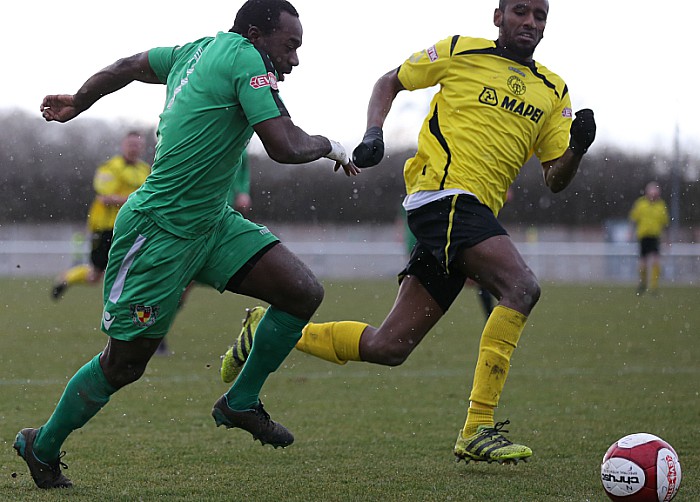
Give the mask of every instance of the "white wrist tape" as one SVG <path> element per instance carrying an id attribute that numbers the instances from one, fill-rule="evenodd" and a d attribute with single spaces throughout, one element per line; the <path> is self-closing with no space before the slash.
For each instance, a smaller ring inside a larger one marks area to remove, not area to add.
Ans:
<path id="1" fill-rule="evenodd" d="M 331 150 L 325 157 L 335 161 L 340 162 L 344 166 L 349 163 L 349 158 L 347 153 L 344 147 L 339 143 L 333 140 L 329 139 L 331 146 Z"/>

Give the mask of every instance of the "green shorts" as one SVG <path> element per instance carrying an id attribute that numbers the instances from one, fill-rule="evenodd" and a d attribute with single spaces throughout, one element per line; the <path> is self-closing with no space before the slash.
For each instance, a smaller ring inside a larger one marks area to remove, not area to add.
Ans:
<path id="1" fill-rule="evenodd" d="M 157 338 L 165 336 L 174 320 L 183 291 L 193 280 L 213 287 L 223 293 L 230 278 L 260 250 L 279 239 L 266 228 L 248 220 L 229 207 L 213 231 L 193 239 L 184 239 L 162 229 L 147 216 L 123 206 L 117 218 L 104 281 L 104 308 L 101 326 L 105 333 L 116 339 L 127 341 L 140 337 Z"/>

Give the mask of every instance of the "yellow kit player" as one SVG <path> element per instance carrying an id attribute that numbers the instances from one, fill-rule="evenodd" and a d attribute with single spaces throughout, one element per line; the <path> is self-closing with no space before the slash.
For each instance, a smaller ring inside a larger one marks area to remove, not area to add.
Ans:
<path id="1" fill-rule="evenodd" d="M 87 232 L 91 237 L 90 263 L 75 266 L 63 272 L 52 290 L 52 297 L 58 301 L 69 286 L 80 284 L 95 284 L 101 282 L 107 265 L 108 255 L 112 241 L 114 225 L 118 211 L 126 201 L 129 195 L 143 184 L 150 172 L 150 166 L 142 158 L 145 148 L 145 142 L 140 133 L 133 131 L 128 133 L 122 141 L 121 147 L 122 153 L 111 158 L 97 168 L 92 182 L 96 194 L 88 212 L 87 225 Z"/>
<path id="2" fill-rule="evenodd" d="M 594 140 L 596 128 L 592 110 L 579 110 L 574 120 L 567 86 L 561 78 L 533 59 L 533 53 L 542 38 L 549 11 L 548 0 L 501 0 L 492 18 L 500 33 L 496 41 L 458 36 L 449 37 L 416 54 L 377 80 L 369 102 L 365 137 L 352 156 L 358 168 L 377 165 L 384 155 L 382 127 L 398 92 L 439 86 L 419 134 L 417 154 L 406 162 L 404 172 L 407 195 L 404 204 L 410 229 L 418 241 L 400 278 L 400 290 L 391 312 L 378 327 L 351 321 L 307 324 L 296 348 L 332 362 L 363 361 L 392 366 L 401 365 L 452 304 L 469 277 L 487 289 L 498 301 L 483 330 L 465 426 L 459 432 L 453 454 L 467 461 L 516 462 L 532 455 L 530 447 L 510 442 L 503 434 L 506 421 L 495 423 L 494 416 L 510 366 L 510 360 L 529 315 L 540 296 L 540 284 L 496 218 L 507 197 L 507 191 L 523 165 L 534 154 L 541 161 L 545 183 L 552 192 L 562 191 L 573 179 L 583 156 Z M 251 326 L 260 313 L 252 310 L 241 334 L 222 362 L 222 378 L 233 378 L 245 355 L 248 333 L 257 336 Z"/>
<path id="3" fill-rule="evenodd" d="M 665 202 L 660 197 L 660 188 L 656 182 L 650 182 L 646 185 L 644 195 L 636 200 L 629 214 L 629 218 L 635 226 L 636 237 L 639 243 L 639 282 L 637 294 L 643 294 L 649 288 L 650 293 L 657 293 L 661 273 L 660 258 L 660 241 L 662 233 L 669 223 L 669 216 Z M 652 276 L 648 282 L 649 269 Z"/>

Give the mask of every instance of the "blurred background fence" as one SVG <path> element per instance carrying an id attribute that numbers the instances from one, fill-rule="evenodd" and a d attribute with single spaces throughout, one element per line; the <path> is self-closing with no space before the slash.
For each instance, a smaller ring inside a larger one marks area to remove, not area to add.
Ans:
<path id="1" fill-rule="evenodd" d="M 649 180 L 658 182 L 672 218 L 662 246 L 664 281 L 682 284 L 700 283 L 700 157 L 683 150 L 677 140 L 672 151 L 641 152 L 605 144 L 603 137 L 587 156 L 571 186 L 555 195 L 544 187 L 541 166 L 535 157 L 526 163 L 512 187 L 512 197 L 498 216 L 540 280 L 568 282 L 636 282 L 637 248 L 627 218 L 629 210 Z M 277 165 L 259 148 L 250 147 L 252 220 L 265 223 L 322 278 L 394 276 L 405 264 L 401 202 L 404 196 L 402 166 L 416 147 L 394 139 L 388 142 L 387 154 L 379 167 L 363 171 L 362 176 L 350 178 L 332 172 L 330 160 L 298 166 Z M 88 119 L 67 124 L 58 128 L 25 111 L 0 111 L 0 276 L 52 277 L 74 263 L 85 261 L 88 246 L 82 233 L 89 204 L 94 196 L 92 181 L 96 166 L 118 152 L 120 139 L 131 127 L 127 124 Z M 148 144 L 147 161 L 152 161 L 155 144 L 154 130 L 143 130 Z"/>
<path id="2" fill-rule="evenodd" d="M 638 244 L 618 228 L 614 232 L 552 227 L 509 231 L 516 245 L 540 280 L 571 283 L 634 283 L 637 279 Z M 393 277 L 403 268 L 407 254 L 400 225 L 297 225 L 275 224 L 269 228 L 321 278 L 366 278 Z M 86 261 L 89 244 L 85 242 L 80 225 L 58 224 L 0 225 L 0 276 L 29 277 L 51 277 L 73 264 Z M 663 244 L 663 279 L 667 284 L 700 285 L 700 244 L 687 243 Z"/>

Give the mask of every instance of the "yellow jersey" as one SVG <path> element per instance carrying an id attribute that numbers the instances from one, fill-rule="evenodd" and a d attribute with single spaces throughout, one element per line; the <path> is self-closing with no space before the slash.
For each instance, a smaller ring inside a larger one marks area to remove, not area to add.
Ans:
<path id="1" fill-rule="evenodd" d="M 149 164 L 141 160 L 134 164 L 130 164 L 119 154 L 97 167 L 93 181 L 93 186 L 97 196 L 104 196 L 115 195 L 127 197 L 144 183 L 151 170 Z M 115 205 L 106 205 L 97 198 L 92 202 L 88 215 L 88 227 L 91 232 L 105 231 L 113 229 L 115 220 L 120 207 Z"/>
<path id="2" fill-rule="evenodd" d="M 669 223 L 669 217 L 666 205 L 663 200 L 650 201 L 647 197 L 643 196 L 635 201 L 629 215 L 629 219 L 635 224 L 637 240 L 648 237 L 655 238 L 659 238 L 663 230 Z"/>
<path id="3" fill-rule="evenodd" d="M 458 190 L 473 194 L 497 215 L 505 202 L 507 190 L 527 160 L 534 154 L 543 162 L 554 160 L 562 156 L 568 147 L 572 113 L 567 86 L 561 78 L 536 62 L 524 63 L 508 58 L 495 42 L 485 39 L 456 36 L 442 40 L 426 50 L 415 53 L 400 66 L 398 73 L 399 82 L 409 91 L 439 85 L 439 89 L 432 99 L 429 112 L 420 130 L 416 155 L 404 165 L 404 176 L 408 195 L 423 191 Z"/>

